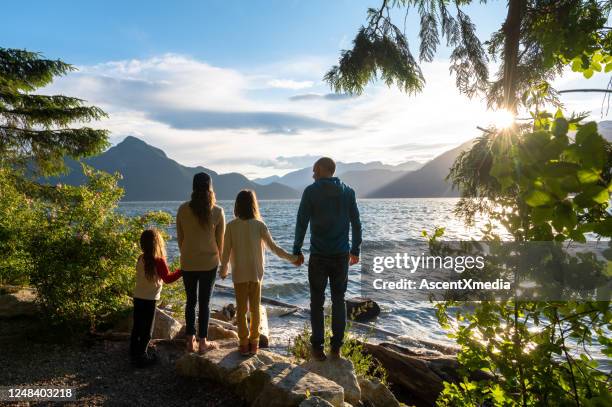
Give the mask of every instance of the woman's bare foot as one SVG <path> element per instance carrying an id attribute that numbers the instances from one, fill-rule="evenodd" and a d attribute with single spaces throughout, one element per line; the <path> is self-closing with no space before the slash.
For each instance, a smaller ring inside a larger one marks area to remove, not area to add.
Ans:
<path id="1" fill-rule="evenodd" d="M 186 349 L 188 353 L 192 353 L 196 351 L 196 340 L 195 335 L 190 335 L 186 337 Z"/>
<path id="2" fill-rule="evenodd" d="M 199 344 L 199 354 L 203 354 L 214 349 L 218 349 L 218 347 L 219 347 L 217 343 L 213 341 L 209 341 L 205 338 L 201 338 Z"/>

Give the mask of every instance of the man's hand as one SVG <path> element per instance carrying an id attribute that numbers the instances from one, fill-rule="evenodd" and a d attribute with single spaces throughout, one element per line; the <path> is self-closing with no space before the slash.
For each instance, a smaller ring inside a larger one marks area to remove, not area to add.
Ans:
<path id="1" fill-rule="evenodd" d="M 299 254 L 297 259 L 293 264 L 298 267 L 302 265 L 304 262 L 304 258 L 303 254 Z"/>
<path id="2" fill-rule="evenodd" d="M 358 256 L 352 255 L 354 254 L 349 254 L 349 265 L 351 266 L 356 264 L 359 263 L 360 257 Z"/>

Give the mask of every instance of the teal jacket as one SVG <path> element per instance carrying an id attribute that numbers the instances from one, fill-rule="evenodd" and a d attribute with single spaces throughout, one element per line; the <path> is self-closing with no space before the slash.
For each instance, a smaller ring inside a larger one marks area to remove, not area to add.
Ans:
<path id="1" fill-rule="evenodd" d="M 300 255 L 307 228 L 310 222 L 311 237 L 310 241 L 311 245 L 310 250 L 311 254 L 327 255 L 331 256 L 349 253 L 359 256 L 362 239 L 362 228 L 354 190 L 335 177 L 319 179 L 304 189 L 297 216 L 293 254 Z M 352 231 L 352 241 L 349 245 L 349 227 Z"/>

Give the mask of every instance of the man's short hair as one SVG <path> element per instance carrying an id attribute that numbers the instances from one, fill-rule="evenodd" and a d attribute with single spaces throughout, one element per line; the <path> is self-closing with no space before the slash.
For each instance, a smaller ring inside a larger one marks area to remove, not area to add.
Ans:
<path id="1" fill-rule="evenodd" d="M 328 157 L 323 157 L 316 161 L 315 166 L 319 166 L 333 175 L 335 173 L 336 167 L 334 160 Z"/>

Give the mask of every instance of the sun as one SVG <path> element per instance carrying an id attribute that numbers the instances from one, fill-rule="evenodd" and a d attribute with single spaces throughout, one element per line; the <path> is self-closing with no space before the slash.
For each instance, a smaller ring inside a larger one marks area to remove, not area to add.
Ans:
<path id="1" fill-rule="evenodd" d="M 505 129 L 511 127 L 514 123 L 516 119 L 514 114 L 507 110 L 503 109 L 503 110 L 492 111 L 488 113 L 489 124 L 492 125 L 498 129 Z"/>

